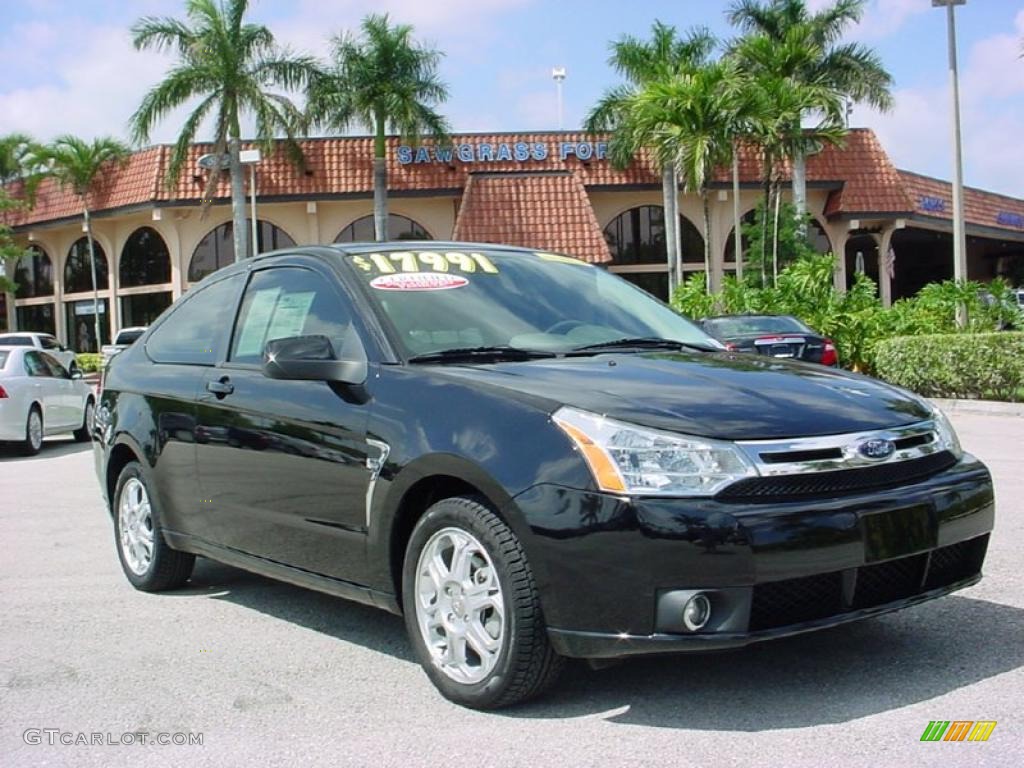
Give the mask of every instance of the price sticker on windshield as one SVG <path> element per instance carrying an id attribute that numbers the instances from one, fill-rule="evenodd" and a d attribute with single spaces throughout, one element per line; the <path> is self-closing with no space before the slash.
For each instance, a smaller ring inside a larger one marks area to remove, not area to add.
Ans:
<path id="1" fill-rule="evenodd" d="M 353 262 L 357 268 L 365 272 L 383 275 L 401 273 L 417 273 L 432 272 L 439 273 L 458 272 L 468 274 L 498 274 L 498 267 L 486 256 L 478 252 L 404 251 L 353 256 Z"/>

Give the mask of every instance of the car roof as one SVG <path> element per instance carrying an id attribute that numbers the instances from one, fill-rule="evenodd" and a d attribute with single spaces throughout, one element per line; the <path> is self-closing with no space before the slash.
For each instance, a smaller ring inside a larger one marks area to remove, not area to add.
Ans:
<path id="1" fill-rule="evenodd" d="M 5 332 L 0 332 L 0 339 L 7 337 L 19 336 L 40 337 L 49 337 L 54 338 L 53 334 L 44 332 L 22 331 L 7 331 Z"/>

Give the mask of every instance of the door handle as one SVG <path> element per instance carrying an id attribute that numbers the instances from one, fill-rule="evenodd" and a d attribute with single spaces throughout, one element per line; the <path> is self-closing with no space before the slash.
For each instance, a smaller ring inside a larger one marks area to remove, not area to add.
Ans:
<path id="1" fill-rule="evenodd" d="M 206 390 L 220 398 L 233 393 L 234 387 L 228 376 L 222 376 L 219 380 L 206 382 Z"/>

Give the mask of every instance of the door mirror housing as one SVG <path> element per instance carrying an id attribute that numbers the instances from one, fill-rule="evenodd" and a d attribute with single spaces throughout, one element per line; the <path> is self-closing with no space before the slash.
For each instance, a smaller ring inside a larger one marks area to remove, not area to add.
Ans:
<path id="1" fill-rule="evenodd" d="M 267 377 L 275 379 L 325 381 L 356 385 L 361 384 L 367 379 L 367 358 L 361 344 L 350 327 L 344 343 L 341 358 L 336 354 L 329 338 L 323 335 L 311 335 L 281 338 L 267 342 L 264 349 L 262 371 Z"/>
<path id="2" fill-rule="evenodd" d="M 76 369 L 70 372 L 70 378 L 73 380 L 80 380 L 84 378 L 84 374 L 80 370 L 76 368 Z"/>

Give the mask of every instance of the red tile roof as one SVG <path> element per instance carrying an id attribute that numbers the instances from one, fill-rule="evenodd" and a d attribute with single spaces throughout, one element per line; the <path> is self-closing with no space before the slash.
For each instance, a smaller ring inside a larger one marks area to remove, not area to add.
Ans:
<path id="1" fill-rule="evenodd" d="M 660 177 L 646 152 L 626 169 L 615 169 L 594 151 L 603 138 L 572 131 L 568 133 L 478 134 L 452 137 L 456 145 L 467 143 L 478 149 L 483 145 L 533 148 L 542 146 L 548 154 L 544 159 L 464 161 L 456 157 L 446 162 L 400 162 L 398 138 L 389 139 L 388 166 L 390 192 L 397 195 L 435 191 L 462 192 L 476 173 L 571 172 L 573 185 L 562 179 L 563 189 L 582 187 L 660 186 Z M 922 197 L 948 195 L 948 184 L 897 171 L 870 129 L 853 129 L 840 147 L 829 146 L 808 158 L 808 182 L 834 186 L 824 211 L 827 217 L 868 215 L 907 216 L 920 211 Z M 372 194 L 373 139 L 368 137 L 304 139 L 305 172 L 295 169 L 279 145 L 259 164 L 259 193 L 263 198 L 317 197 Z M 135 153 L 126 167 L 108 169 L 92 198 L 92 209 L 98 213 L 134 206 L 197 204 L 205 191 L 205 172 L 195 171 L 197 158 L 211 150 L 210 144 L 193 145 L 182 176 L 169 186 L 163 182 L 172 149 L 168 146 L 153 147 Z M 80 204 L 71 192 L 48 180 L 41 185 L 34 210 L 7 214 L 7 222 L 19 227 L 80 216 Z M 968 222 L 1019 232 L 1016 215 L 1024 213 L 1024 201 L 976 191 L 968 194 Z M 750 146 L 741 152 L 741 181 L 745 184 L 758 184 L 761 174 L 761 154 Z M 226 173 L 216 186 L 215 197 L 223 201 L 231 194 Z M 720 169 L 713 178 L 717 184 L 730 182 L 729 169 Z M 593 154 L 582 161 L 575 150 L 587 144 Z M 926 215 L 942 215 L 930 210 Z"/>
<path id="2" fill-rule="evenodd" d="M 1024 200 L 967 187 L 964 196 L 964 216 L 967 223 L 987 227 L 1024 231 Z M 951 220 L 953 208 L 951 183 L 907 171 L 898 171 L 913 204 L 915 213 L 922 216 Z"/>
<path id="3" fill-rule="evenodd" d="M 476 242 L 507 243 L 573 255 L 591 263 L 603 263 L 611 260 L 611 255 L 585 190 L 577 174 L 567 171 L 524 173 L 476 173 L 470 174 L 454 229 L 453 239 Z"/>

